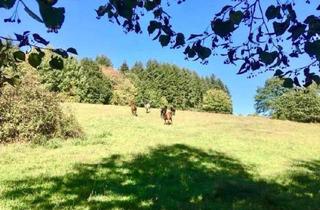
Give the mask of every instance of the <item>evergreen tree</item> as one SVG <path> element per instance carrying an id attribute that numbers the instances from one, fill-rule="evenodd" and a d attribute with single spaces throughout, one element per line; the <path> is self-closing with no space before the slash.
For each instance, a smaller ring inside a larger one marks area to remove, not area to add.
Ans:
<path id="1" fill-rule="evenodd" d="M 96 63 L 99 65 L 108 67 L 112 67 L 113 65 L 111 61 L 107 56 L 103 55 L 98 55 L 95 59 Z"/>
<path id="2" fill-rule="evenodd" d="M 144 70 L 144 66 L 142 62 L 138 61 L 139 62 L 134 62 L 136 63 L 132 66 L 131 71 L 136 74 L 138 74 L 142 71 Z"/>
<path id="3" fill-rule="evenodd" d="M 123 62 L 121 66 L 120 67 L 119 71 L 123 74 L 125 74 L 129 72 L 129 67 L 126 62 Z"/>

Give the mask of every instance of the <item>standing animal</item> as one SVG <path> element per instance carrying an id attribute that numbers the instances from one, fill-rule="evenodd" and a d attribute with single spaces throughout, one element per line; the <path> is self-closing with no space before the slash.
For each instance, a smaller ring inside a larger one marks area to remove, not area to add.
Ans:
<path id="1" fill-rule="evenodd" d="M 132 115 L 137 116 L 138 116 L 137 113 L 137 108 L 134 102 L 132 102 L 130 103 L 131 111 Z"/>
<path id="2" fill-rule="evenodd" d="M 165 126 L 166 125 L 171 125 L 172 123 L 172 119 L 173 113 L 170 108 L 169 110 L 166 105 L 165 107 L 162 108 L 160 114 L 161 112 L 161 117 L 163 118 Z"/>
<path id="3" fill-rule="evenodd" d="M 161 108 L 160 113 L 160 117 L 163 118 L 164 118 L 164 114 L 165 114 L 167 110 L 167 106 L 165 106 Z"/>
<path id="4" fill-rule="evenodd" d="M 146 110 L 146 113 L 150 113 L 150 108 L 151 106 L 149 102 L 147 102 L 144 106 Z"/>
<path id="5" fill-rule="evenodd" d="M 170 125 L 172 124 L 172 116 L 173 114 L 171 110 L 169 108 L 164 115 L 164 124 L 167 125 L 165 124 Z"/>

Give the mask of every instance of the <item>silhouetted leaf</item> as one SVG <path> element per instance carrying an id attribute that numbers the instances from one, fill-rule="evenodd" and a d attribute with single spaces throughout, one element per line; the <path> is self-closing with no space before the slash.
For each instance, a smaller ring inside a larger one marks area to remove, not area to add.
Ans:
<path id="1" fill-rule="evenodd" d="M 211 27 L 214 32 L 219 36 L 223 38 L 230 36 L 231 34 L 235 29 L 234 23 L 230 20 L 224 21 L 220 19 L 217 19 L 211 22 Z"/>
<path id="2" fill-rule="evenodd" d="M 200 46 L 202 47 L 198 47 L 196 51 L 200 59 L 204 60 L 210 56 L 212 51 L 211 50 L 211 49 L 206 47 Z"/>
<path id="3" fill-rule="evenodd" d="M 26 36 L 22 35 L 15 33 L 15 35 L 18 42 L 19 40 L 19 42 L 23 40 L 25 37 Z"/>
<path id="4" fill-rule="evenodd" d="M 50 63 L 49 61 L 50 66 L 54 69 L 62 70 L 64 67 L 64 63 L 62 59 L 62 58 L 56 56 L 52 58 L 51 57 Z"/>
<path id="5" fill-rule="evenodd" d="M 69 48 L 68 47 L 67 52 L 77 55 L 78 55 L 77 50 L 74 48 Z"/>
<path id="6" fill-rule="evenodd" d="M 276 77 L 282 76 L 284 72 L 282 70 L 278 69 L 278 71 L 277 69 L 274 75 Z"/>
<path id="7" fill-rule="evenodd" d="M 281 15 L 280 13 L 280 9 L 279 5 L 278 7 L 276 7 L 273 5 L 272 5 L 268 7 L 266 11 L 265 16 L 266 16 L 268 20 L 274 19 L 280 16 Z"/>
<path id="8" fill-rule="evenodd" d="M 53 52 L 63 57 L 64 58 L 68 58 L 68 54 L 67 51 L 64 50 L 60 48 L 56 49 L 52 49 Z"/>
<path id="9" fill-rule="evenodd" d="M 317 85 L 320 85 L 320 76 L 316 75 L 314 75 L 313 74 L 312 79 Z"/>
<path id="10" fill-rule="evenodd" d="M 177 48 L 175 47 L 183 46 L 185 43 L 185 39 L 184 34 L 180 33 L 179 32 L 176 36 L 176 41 L 174 46 L 172 47 Z"/>
<path id="11" fill-rule="evenodd" d="M 17 51 L 13 53 L 14 58 L 17 62 L 21 61 L 25 61 L 25 53 L 21 51 Z"/>
<path id="12" fill-rule="evenodd" d="M 279 36 L 285 33 L 288 28 L 289 28 L 290 24 L 290 20 L 288 18 L 286 21 L 281 23 L 277 22 L 273 22 L 273 27 L 276 35 Z"/>
<path id="13" fill-rule="evenodd" d="M 0 8 L 2 8 L 9 9 L 13 7 L 16 1 L 17 0 L 0 0 Z"/>
<path id="14" fill-rule="evenodd" d="M 241 11 L 230 11 L 230 12 L 229 16 L 231 21 L 235 24 L 238 25 L 240 24 L 242 20 L 244 15 L 243 14 Z"/>
<path id="15" fill-rule="evenodd" d="M 40 10 L 40 13 L 42 17 L 42 19 L 46 26 L 47 28 L 55 30 L 60 29 L 64 21 L 65 17 L 65 9 L 62 7 L 57 8 L 53 7 L 49 4 L 47 4 L 42 1 L 38 1 Z"/>
<path id="16" fill-rule="evenodd" d="M 162 24 L 160 22 L 154 21 L 150 21 L 148 28 L 149 29 L 147 29 L 149 34 L 152 34 L 156 29 L 160 29 Z"/>
<path id="17" fill-rule="evenodd" d="M 305 46 L 304 48 L 306 53 L 311 57 L 316 56 L 317 59 L 320 60 L 320 40 L 316 40 L 318 41 L 311 42 L 307 42 L 306 41 Z"/>
<path id="18" fill-rule="evenodd" d="M 159 42 L 161 43 L 162 47 L 167 46 L 169 44 L 170 40 L 170 36 L 166 35 L 161 35 L 159 38 Z"/>
<path id="19" fill-rule="evenodd" d="M 264 51 L 260 53 L 259 56 L 260 59 L 264 64 L 269 65 L 273 63 L 274 61 L 278 56 L 278 52 L 276 51 L 270 52 L 272 53 Z"/>
<path id="20" fill-rule="evenodd" d="M 239 74 L 243 74 L 247 72 L 250 68 L 250 64 L 249 66 L 247 62 L 244 62 L 241 66 L 238 72 L 236 73 Z"/>
<path id="21" fill-rule="evenodd" d="M 50 43 L 47 41 L 38 34 L 34 33 L 36 34 L 33 34 L 33 37 L 35 41 L 44 45 L 48 45 Z"/>
<path id="22" fill-rule="evenodd" d="M 27 14 L 35 20 L 41 23 L 43 23 L 43 20 L 36 14 L 26 6 L 25 5 L 24 9 Z"/>
<path id="23" fill-rule="evenodd" d="M 294 84 L 292 79 L 290 78 L 285 78 L 283 83 L 283 87 L 289 88 L 293 88 L 293 84 Z"/>
<path id="24" fill-rule="evenodd" d="M 300 83 L 297 77 L 295 77 L 293 81 L 294 85 L 299 86 L 297 87 L 301 87 Z"/>
<path id="25" fill-rule="evenodd" d="M 36 68 L 41 64 L 42 60 L 42 56 L 40 54 L 36 53 L 32 53 L 28 55 L 28 62 L 32 67 Z"/>

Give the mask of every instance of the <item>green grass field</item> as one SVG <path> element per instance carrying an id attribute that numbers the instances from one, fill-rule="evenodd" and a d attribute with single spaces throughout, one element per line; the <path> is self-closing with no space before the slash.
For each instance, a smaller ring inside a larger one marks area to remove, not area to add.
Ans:
<path id="1" fill-rule="evenodd" d="M 0 145 L 0 209 L 174 209 L 221 209 L 225 210 L 234 209 L 295 209 L 299 210 L 312 209 L 320 209 L 320 125 L 304 124 L 253 117 L 243 117 L 183 111 L 178 110 L 172 126 L 165 126 L 160 118 L 159 110 L 151 110 L 151 114 L 146 114 L 142 108 L 138 110 L 138 117 L 131 116 L 129 107 L 123 107 L 81 104 L 66 104 L 73 110 L 86 133 L 86 139 L 63 140 L 55 139 L 43 146 L 27 144 Z"/>

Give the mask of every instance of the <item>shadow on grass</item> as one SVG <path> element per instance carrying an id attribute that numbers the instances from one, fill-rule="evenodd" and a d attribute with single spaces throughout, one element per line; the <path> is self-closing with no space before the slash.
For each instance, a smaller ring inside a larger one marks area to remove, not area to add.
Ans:
<path id="1" fill-rule="evenodd" d="M 290 174 L 290 182 L 287 186 L 254 179 L 246 167 L 236 160 L 221 153 L 204 151 L 184 145 L 174 145 L 157 147 L 146 154 L 140 155 L 129 161 L 125 161 L 119 156 L 113 156 L 104 160 L 97 164 L 90 164 L 78 165 L 74 172 L 61 177 L 42 177 L 5 183 L 5 190 L 0 197 L 3 200 L 12 200 L 19 208 L 44 209 L 61 208 L 76 209 L 162 209 L 252 209 L 320 209 L 320 171 L 320 161 L 302 162 L 297 165 L 305 169 L 305 173 L 297 172 Z"/>

